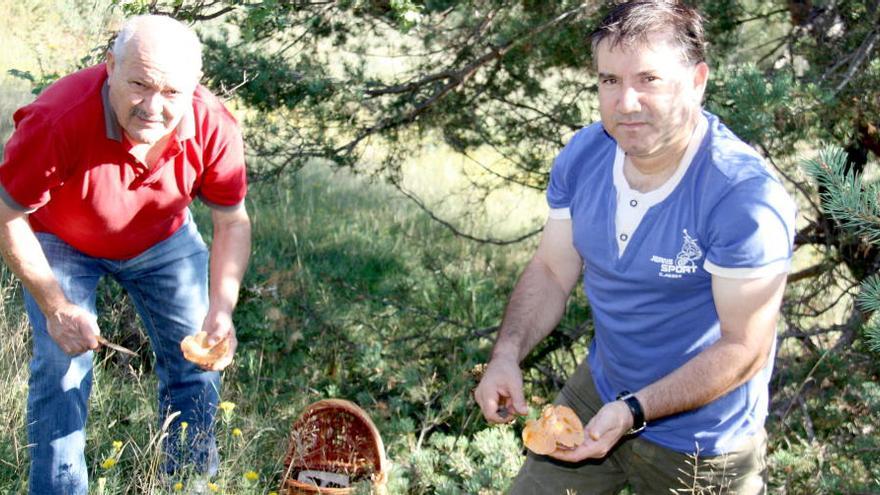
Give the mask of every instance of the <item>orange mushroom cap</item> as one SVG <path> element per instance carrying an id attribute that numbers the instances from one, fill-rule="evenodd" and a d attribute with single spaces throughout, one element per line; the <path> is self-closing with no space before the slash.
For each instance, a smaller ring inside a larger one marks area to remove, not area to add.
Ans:
<path id="1" fill-rule="evenodd" d="M 527 448 L 536 454 L 545 455 L 552 453 L 560 447 L 567 448 L 573 448 L 582 443 L 584 439 L 584 432 L 582 423 L 574 411 L 569 407 L 562 405 L 549 405 L 544 408 L 541 417 L 537 420 L 528 420 L 522 434 L 523 441 Z"/>
<path id="2" fill-rule="evenodd" d="M 212 347 L 207 346 L 207 334 L 203 330 L 194 335 L 185 337 L 181 343 L 180 346 L 185 358 L 191 362 L 203 367 L 211 367 L 229 352 L 230 347 L 228 338 L 219 342 Z"/>

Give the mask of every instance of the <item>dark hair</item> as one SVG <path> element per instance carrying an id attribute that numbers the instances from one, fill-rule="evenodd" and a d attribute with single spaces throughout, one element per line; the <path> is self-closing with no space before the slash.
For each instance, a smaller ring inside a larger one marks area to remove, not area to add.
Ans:
<path id="1" fill-rule="evenodd" d="M 669 40 L 675 45 L 681 46 L 684 62 L 694 64 L 705 61 L 705 42 L 701 16 L 696 10 L 676 0 L 635 0 L 615 5 L 590 35 L 594 57 L 599 43 L 607 39 L 613 47 L 622 45 L 627 46 L 647 42 L 651 34 L 669 34 Z"/>

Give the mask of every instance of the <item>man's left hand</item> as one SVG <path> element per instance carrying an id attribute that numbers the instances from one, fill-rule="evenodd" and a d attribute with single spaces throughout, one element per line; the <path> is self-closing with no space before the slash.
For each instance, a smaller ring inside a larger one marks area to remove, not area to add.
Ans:
<path id="1" fill-rule="evenodd" d="M 613 448 L 632 426 L 632 414 L 624 403 L 620 401 L 614 401 L 604 405 L 593 417 L 584 428 L 584 440 L 582 444 L 570 450 L 562 450 L 558 449 L 548 456 L 562 461 L 571 462 L 578 462 L 590 458 L 603 458 Z"/>
<path id="2" fill-rule="evenodd" d="M 206 341 L 208 345 L 212 347 L 227 339 L 229 343 L 229 350 L 226 355 L 219 359 L 212 366 L 204 368 L 210 371 L 219 371 L 224 369 L 231 363 L 238 344 L 230 312 L 218 311 L 209 311 L 203 323 L 202 329 L 207 335 Z"/>

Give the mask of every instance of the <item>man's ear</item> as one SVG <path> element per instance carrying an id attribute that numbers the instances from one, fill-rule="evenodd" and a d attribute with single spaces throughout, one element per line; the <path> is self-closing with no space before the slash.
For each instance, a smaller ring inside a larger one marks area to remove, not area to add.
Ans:
<path id="1" fill-rule="evenodd" d="M 695 93 L 699 96 L 701 102 L 704 95 L 710 71 L 708 65 L 704 62 L 699 62 L 695 67 L 693 78 L 693 88 Z"/>
<path id="2" fill-rule="evenodd" d="M 106 67 L 108 78 L 112 73 L 115 67 L 115 59 L 113 55 L 112 51 L 108 50 L 106 57 Z"/>

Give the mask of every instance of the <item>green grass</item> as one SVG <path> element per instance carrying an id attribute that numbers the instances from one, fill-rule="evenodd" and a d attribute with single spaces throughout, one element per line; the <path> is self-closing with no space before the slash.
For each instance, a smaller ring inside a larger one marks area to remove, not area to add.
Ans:
<path id="1" fill-rule="evenodd" d="M 13 277 L 4 264 L 0 270 L 0 329 L 2 329 L 2 345 L 0 345 L 0 382 L 3 392 L 0 396 L 0 417 L 4 423 L 11 426 L 4 429 L 0 443 L 0 493 L 17 493 L 21 491 L 22 474 L 26 472 L 24 468 L 27 464 L 27 437 L 24 429 L 25 423 L 25 410 L 28 379 L 29 337 L 30 330 Z"/>
<path id="2" fill-rule="evenodd" d="M 267 493 L 279 484 L 290 425 L 309 403 L 334 396 L 355 401 L 370 413 L 381 431 L 394 468 L 390 484 L 393 493 L 471 493 L 471 487 L 501 491 L 521 463 L 520 448 L 513 429 L 486 427 L 468 393 L 475 384 L 469 370 L 484 360 L 490 341 L 475 334 L 497 323 L 508 291 L 529 251 L 527 246 L 500 248 L 478 246 L 455 237 L 385 187 L 316 164 L 303 170 L 295 179 L 254 185 L 248 202 L 254 224 L 254 252 L 236 317 L 240 346 L 235 363 L 224 375 L 223 399 L 236 404 L 233 415 L 217 424 L 223 462 L 216 483 L 225 493 Z M 99 301 L 102 329 L 113 338 L 139 350 L 141 357 L 132 359 L 101 351 L 97 359 L 87 443 L 87 457 L 95 491 L 99 477 L 105 494 L 161 491 L 156 444 L 162 432 L 156 421 L 155 387 L 149 350 L 130 307 L 114 284 L 106 283 Z M 0 375 L 4 389 L 2 420 L 13 426 L 12 439 L 1 444 L 0 493 L 20 490 L 27 467 L 23 413 L 26 393 L 28 330 L 22 318 L 17 286 L 7 274 L 0 323 L 17 339 L 4 341 Z M 204 207 L 196 207 L 196 217 L 209 239 L 209 214 Z M 257 482 L 246 481 L 243 474 L 252 470 L 260 476 Z M 111 467 L 101 467 L 111 456 L 117 462 Z M 232 428 L 241 429 L 242 436 L 232 436 Z"/>
<path id="3" fill-rule="evenodd" d="M 237 405 L 217 426 L 222 463 L 215 482 L 222 493 L 263 494 L 279 489 L 289 427 L 310 402 L 331 397 L 350 399 L 365 408 L 380 429 L 392 466 L 388 485 L 392 494 L 441 494 L 502 493 L 523 460 L 518 427 L 488 427 L 468 394 L 476 383 L 470 371 L 484 361 L 510 289 L 534 245 L 534 240 L 507 247 L 478 245 L 456 237 L 388 187 L 315 162 L 292 177 L 253 185 L 247 204 L 254 223 L 254 250 L 235 319 L 241 344 L 234 364 L 224 374 L 223 399 Z M 778 493 L 871 493 L 880 478 L 877 461 L 878 368 L 856 350 L 824 362 L 808 382 L 805 406 L 795 406 L 783 425 L 775 415 L 769 418 L 771 488 Z M 100 325 L 106 334 L 140 353 L 135 359 L 101 351 L 97 358 L 86 451 L 94 494 L 173 493 L 173 482 L 193 484 L 191 476 L 165 481 L 158 475 L 160 426 L 157 422 L 152 357 L 135 315 L 117 285 L 105 283 L 99 299 Z M 24 423 L 30 331 L 22 312 L 19 286 L 4 268 L 0 290 L 0 384 L 5 392 L 0 400 L 0 420 L 9 425 L 0 438 L 0 493 L 22 493 L 28 466 Z M 816 361 L 785 356 L 778 374 L 779 392 L 788 396 L 805 378 Z M 553 397 L 556 389 L 542 372 L 526 368 L 527 394 L 535 406 Z M 583 340 L 570 352 L 555 352 L 541 362 L 564 378 L 585 351 Z M 562 325 L 570 329 L 589 316 L 579 293 Z M 206 238 L 210 240 L 210 212 L 198 204 L 194 213 Z M 255 482 L 244 478 L 249 470 L 257 474 Z"/>
<path id="4" fill-rule="evenodd" d="M 234 364 L 224 374 L 223 399 L 237 406 L 217 424 L 222 463 L 215 482 L 222 493 L 265 494 L 279 488 L 290 425 L 310 403 L 329 396 L 353 400 L 369 412 L 381 432 L 392 466 L 389 493 L 502 493 L 523 460 L 517 427 L 488 427 L 468 394 L 476 383 L 470 371 L 484 361 L 511 286 L 534 245 L 534 240 L 509 247 L 483 246 L 452 236 L 388 187 L 315 162 L 294 177 L 253 186 L 247 203 L 254 223 L 254 252 L 235 317 L 241 344 Z M 822 382 L 817 394 L 805 395 L 808 405 L 794 408 L 783 425 L 776 416 L 769 419 L 771 487 L 778 493 L 869 493 L 878 478 L 876 421 L 880 394 L 875 384 L 878 368 L 863 360 L 843 374 L 849 362 L 841 358 L 828 359 L 819 366 L 811 381 Z M 102 285 L 100 326 L 111 338 L 139 351 L 139 359 L 101 351 L 97 359 L 86 452 L 94 494 L 173 493 L 173 482 L 193 483 L 191 476 L 165 481 L 158 475 L 161 426 L 157 424 L 152 356 L 137 319 L 118 287 L 111 283 Z M 22 312 L 18 284 L 4 270 L 0 292 L 0 328 L 5 336 L 0 347 L 0 417 L 9 427 L 0 439 L 0 493 L 21 493 L 28 466 L 24 420 L 30 332 Z M 788 359 L 778 374 L 785 394 L 802 381 L 816 362 Z M 533 368 L 526 370 L 528 395 L 536 406 L 556 393 L 547 377 Z M 572 352 L 556 352 L 543 361 L 564 377 L 585 350 L 581 340 Z M 582 295 L 577 295 L 562 326 L 572 327 L 587 317 Z M 210 238 L 209 211 L 198 204 L 194 212 L 206 238 Z M 244 478 L 249 470 L 257 474 L 255 482 Z M 865 359 L 857 352 L 846 359 Z"/>

